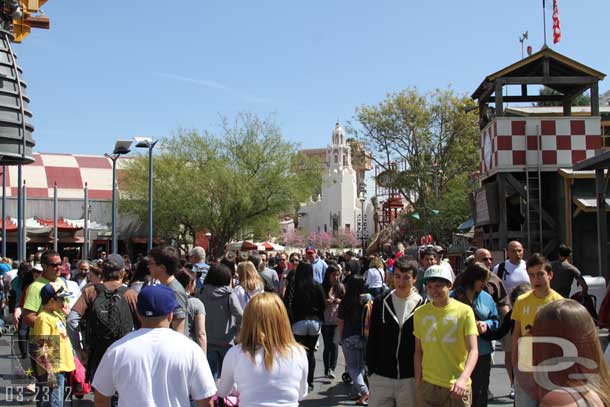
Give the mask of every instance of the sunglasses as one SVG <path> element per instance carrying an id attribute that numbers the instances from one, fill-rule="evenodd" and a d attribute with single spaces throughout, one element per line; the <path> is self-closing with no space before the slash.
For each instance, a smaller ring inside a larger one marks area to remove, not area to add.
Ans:
<path id="1" fill-rule="evenodd" d="M 61 261 L 60 263 L 48 263 L 47 266 L 54 267 L 58 267 L 62 265 Z"/>

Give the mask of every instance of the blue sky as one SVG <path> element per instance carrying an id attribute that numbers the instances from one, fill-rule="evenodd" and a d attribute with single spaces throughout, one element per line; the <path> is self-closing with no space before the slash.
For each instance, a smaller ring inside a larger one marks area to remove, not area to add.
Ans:
<path id="1" fill-rule="evenodd" d="M 137 0 L 118 2 L 50 0 L 43 9 L 51 19 L 51 30 L 36 30 L 15 48 L 32 101 L 30 105 L 34 115 L 36 151 L 93 154 L 109 152 L 117 139 L 128 139 L 138 135 L 158 138 L 172 134 L 179 127 L 219 132 L 220 117 L 233 117 L 242 110 L 275 117 L 286 138 L 308 149 L 328 145 L 335 122 L 352 119 L 356 106 L 379 103 L 385 95 L 412 86 L 423 92 L 451 85 L 458 93 L 471 94 L 485 76 L 520 59 L 521 51 L 518 36 L 529 29 L 529 43 L 537 51 L 542 45 L 541 0 L 482 1 L 360 0 L 314 0 L 306 2 L 263 0 L 246 2 L 210 0 L 171 2 Z M 610 14 L 610 0 L 559 0 L 563 39 L 552 48 L 603 72 L 610 72 L 610 59 L 607 55 L 607 19 Z M 547 13 L 548 38 L 551 45 L 550 8 Z M 610 89 L 609 79 L 600 85 L 601 92 Z"/>

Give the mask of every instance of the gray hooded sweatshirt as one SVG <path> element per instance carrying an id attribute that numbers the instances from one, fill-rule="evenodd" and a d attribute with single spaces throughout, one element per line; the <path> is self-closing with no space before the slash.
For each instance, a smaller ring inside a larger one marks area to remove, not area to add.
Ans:
<path id="1" fill-rule="evenodd" d="M 239 301 L 232 288 L 228 286 L 219 287 L 205 284 L 199 297 L 205 306 L 206 312 L 206 321 L 205 319 L 207 342 L 210 344 L 220 346 L 229 346 L 234 344 L 234 340 L 242 321 L 243 310 L 239 303 Z"/>

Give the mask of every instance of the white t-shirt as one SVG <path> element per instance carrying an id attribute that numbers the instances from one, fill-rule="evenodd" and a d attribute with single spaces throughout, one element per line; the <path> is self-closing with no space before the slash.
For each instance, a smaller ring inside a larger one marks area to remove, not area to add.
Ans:
<path id="1" fill-rule="evenodd" d="M 246 305 L 251 298 L 257 294 L 264 292 L 263 286 L 251 291 L 247 291 L 240 285 L 239 285 L 235 287 L 234 292 L 236 295 L 242 308 L 243 309 L 244 309 Z"/>
<path id="2" fill-rule="evenodd" d="M 522 259 L 519 264 L 515 265 L 508 260 L 504 262 L 506 271 L 502 277 L 502 280 L 505 286 L 507 293 L 509 296 L 514 288 L 521 284 L 525 283 L 529 284 L 530 282 L 529 277 L 527 273 L 526 262 Z M 494 267 L 493 271 L 497 276 L 498 272 L 499 264 Z"/>
<path id="3" fill-rule="evenodd" d="M 113 344 L 105 353 L 96 371 L 92 386 L 102 394 L 109 397 L 118 391 L 119 397 L 119 407 L 128 407 L 189 406 L 189 394 L 195 401 L 211 397 L 216 393 L 216 387 L 204 352 L 198 345 L 187 337 L 168 328 L 142 328 L 127 335 Z"/>
<path id="4" fill-rule="evenodd" d="M 404 323 L 413 313 L 415 308 L 420 301 L 422 297 L 416 292 L 418 291 L 413 291 L 408 297 L 402 298 L 397 295 L 394 291 L 391 296 L 392 304 L 394 308 L 398 322 L 401 329 Z"/>
<path id="5" fill-rule="evenodd" d="M 300 401 L 306 397 L 308 390 L 307 378 L 308 366 L 306 354 L 303 348 L 295 348 L 291 357 L 276 357 L 271 371 L 267 370 L 264 364 L 262 349 L 256 351 L 254 363 L 249 355 L 242 351 L 241 346 L 237 345 L 231 348 L 227 353 L 223 362 L 222 374 L 218 384 L 218 397 L 224 397 L 230 394 L 234 385 L 239 393 L 240 407 L 297 407 Z"/>
<path id="6" fill-rule="evenodd" d="M 70 305 L 70 309 L 73 309 L 72 308 L 82 293 L 77 282 L 75 281 L 70 280 L 66 280 L 67 288 L 68 291 L 72 293 L 73 294 L 69 297 Z"/>
<path id="7" fill-rule="evenodd" d="M 368 288 L 378 288 L 382 287 L 384 282 L 385 274 L 383 269 L 373 268 L 369 268 L 365 273 L 365 286 Z"/>

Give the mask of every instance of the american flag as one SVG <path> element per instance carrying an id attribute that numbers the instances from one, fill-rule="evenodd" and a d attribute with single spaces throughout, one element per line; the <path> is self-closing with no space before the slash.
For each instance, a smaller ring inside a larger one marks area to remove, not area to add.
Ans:
<path id="1" fill-rule="evenodd" d="M 553 43 L 555 44 L 559 42 L 561 38 L 560 20 L 559 17 L 558 5 L 557 4 L 558 0 L 553 0 L 553 13 L 552 17 L 553 23 Z"/>

